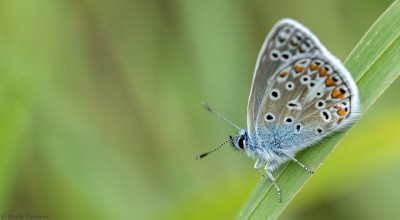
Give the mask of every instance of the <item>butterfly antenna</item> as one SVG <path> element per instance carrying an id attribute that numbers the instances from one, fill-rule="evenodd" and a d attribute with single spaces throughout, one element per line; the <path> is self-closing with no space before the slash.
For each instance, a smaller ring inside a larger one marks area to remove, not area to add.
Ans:
<path id="1" fill-rule="evenodd" d="M 228 120 L 218 113 L 214 111 L 204 102 L 202 102 L 203 107 L 210 112 L 214 114 L 222 119 L 236 128 L 240 131 L 240 128 L 234 124 L 230 121 Z"/>
<path id="2" fill-rule="evenodd" d="M 230 138 L 222 143 L 216 148 L 215 149 L 208 152 L 202 154 L 196 157 L 197 161 L 198 160 L 206 156 L 211 153 L 216 151 L 222 146 L 228 142 L 234 139 L 233 138 L 231 135 Z"/>

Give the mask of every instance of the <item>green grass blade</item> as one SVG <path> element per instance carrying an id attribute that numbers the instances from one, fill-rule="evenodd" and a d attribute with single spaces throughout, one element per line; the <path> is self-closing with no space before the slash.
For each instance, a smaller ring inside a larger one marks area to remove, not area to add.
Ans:
<path id="1" fill-rule="evenodd" d="M 400 25 L 400 5 L 398 1 L 395 1 L 374 24 L 357 45 L 344 64 L 352 74 L 357 83 L 359 89 L 362 111 L 366 111 L 397 77 L 400 73 Z M 270 182 L 261 179 L 246 202 L 236 219 L 274 219 L 278 217 L 311 176 L 308 172 L 293 162 L 290 162 L 273 173 L 282 192 L 282 202 L 278 203 L 278 198 L 276 190 Z M 325 139 L 324 141 L 309 149 L 299 153 L 296 157 L 310 168 L 316 170 L 346 134 L 350 128 Z"/>

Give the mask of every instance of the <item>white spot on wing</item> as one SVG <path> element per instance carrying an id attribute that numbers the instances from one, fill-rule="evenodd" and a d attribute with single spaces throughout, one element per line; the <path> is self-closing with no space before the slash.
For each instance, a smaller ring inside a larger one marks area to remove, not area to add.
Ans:
<path id="1" fill-rule="evenodd" d="M 269 112 L 265 114 L 264 118 L 266 122 L 273 122 L 275 119 L 275 115 L 273 113 Z"/>
<path id="2" fill-rule="evenodd" d="M 291 81 L 290 81 L 286 83 L 285 88 L 290 91 L 294 89 L 295 86 L 293 82 Z"/>
<path id="3" fill-rule="evenodd" d="M 271 51 L 270 55 L 270 59 L 274 61 L 275 61 L 279 60 L 280 56 L 280 52 L 277 50 L 275 49 Z"/>
<path id="4" fill-rule="evenodd" d="M 302 110 L 302 108 L 299 102 L 295 100 L 290 100 L 287 104 L 287 108 L 289 109 Z"/>
<path id="5" fill-rule="evenodd" d="M 309 83 L 310 81 L 310 76 L 306 75 L 302 76 L 300 79 L 300 83 L 304 85 Z"/>
<path id="6" fill-rule="evenodd" d="M 315 107 L 318 109 L 322 109 L 326 106 L 326 102 L 323 100 L 318 100 L 317 102 L 316 100 Z"/>
<path id="7" fill-rule="evenodd" d="M 290 60 L 291 54 L 291 53 L 287 51 L 285 51 L 281 53 L 281 58 L 280 56 L 281 60 L 281 61 L 286 62 L 289 58 Z"/>
<path id="8" fill-rule="evenodd" d="M 294 120 L 294 118 L 290 116 L 289 116 L 285 118 L 284 123 L 288 125 L 292 124 Z"/>
<path id="9" fill-rule="evenodd" d="M 332 118 L 331 112 L 327 110 L 322 110 L 320 113 L 321 117 L 324 121 L 325 122 L 329 122 Z"/>
<path id="10" fill-rule="evenodd" d="M 279 90 L 277 89 L 272 89 L 269 96 L 271 100 L 277 100 L 279 99 L 281 95 Z"/>

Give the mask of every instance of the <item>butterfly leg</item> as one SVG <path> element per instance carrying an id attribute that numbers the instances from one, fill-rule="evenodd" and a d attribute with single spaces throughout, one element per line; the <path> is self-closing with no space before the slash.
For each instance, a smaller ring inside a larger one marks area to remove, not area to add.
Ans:
<path id="1" fill-rule="evenodd" d="M 312 174 L 315 172 L 313 171 L 312 170 L 308 168 L 292 156 L 284 152 L 280 152 L 292 160 L 297 163 L 306 170 L 310 173 Z"/>
<path id="2" fill-rule="evenodd" d="M 258 169 L 262 166 L 262 164 L 265 162 L 261 159 L 258 159 L 255 164 L 254 167 L 255 170 L 262 175 L 264 179 L 266 179 L 265 175 Z"/>
<path id="3" fill-rule="evenodd" d="M 265 171 L 269 178 L 272 182 L 276 188 L 278 192 L 279 202 L 281 202 L 281 193 L 279 188 L 275 181 L 274 177 L 272 175 L 268 170 L 268 169 L 270 166 L 270 162 L 268 162 L 265 167 Z M 265 162 L 261 159 L 258 159 L 256 162 L 254 167 L 256 171 L 262 175 L 264 179 L 268 179 L 266 177 L 259 169 L 262 165 Z"/>
<path id="4" fill-rule="evenodd" d="M 269 168 L 271 163 L 269 162 L 268 162 L 265 167 L 265 170 L 266 174 L 267 174 L 274 185 L 278 192 L 279 202 L 281 202 L 282 201 L 281 196 L 281 192 L 276 182 L 275 181 L 274 177 L 272 175 L 269 171 L 268 168 Z"/>

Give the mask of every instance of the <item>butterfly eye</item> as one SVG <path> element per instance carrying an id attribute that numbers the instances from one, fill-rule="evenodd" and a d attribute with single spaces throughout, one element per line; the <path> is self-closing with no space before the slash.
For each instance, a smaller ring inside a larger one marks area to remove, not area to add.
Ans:
<path id="1" fill-rule="evenodd" d="M 244 149 L 244 138 L 245 140 L 244 136 L 241 136 L 239 140 L 238 141 L 238 146 L 242 149 Z"/>

